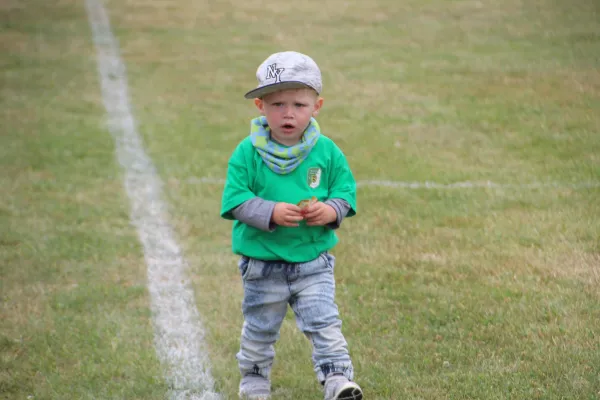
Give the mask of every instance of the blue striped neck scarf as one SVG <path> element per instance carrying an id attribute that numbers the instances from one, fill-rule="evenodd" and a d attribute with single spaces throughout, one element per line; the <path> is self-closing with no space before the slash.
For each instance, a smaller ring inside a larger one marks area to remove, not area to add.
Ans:
<path id="1" fill-rule="evenodd" d="M 278 174 L 284 175 L 292 172 L 306 159 L 317 142 L 320 135 L 320 127 L 315 119 L 311 118 L 309 125 L 305 130 L 299 143 L 289 147 L 281 145 L 271 139 L 271 131 L 265 116 L 261 116 L 252 120 L 250 134 L 252 143 L 255 148 L 267 166 L 273 171 Z"/>

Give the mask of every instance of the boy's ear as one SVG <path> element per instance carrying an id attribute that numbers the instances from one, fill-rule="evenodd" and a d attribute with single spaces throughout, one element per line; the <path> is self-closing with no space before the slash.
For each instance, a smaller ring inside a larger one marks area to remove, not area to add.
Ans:
<path id="1" fill-rule="evenodd" d="M 317 116 L 319 112 L 322 107 L 324 100 L 322 97 L 319 97 L 316 102 L 313 109 L 312 116 L 315 117 Z"/>
<path id="2" fill-rule="evenodd" d="M 259 98 L 255 98 L 254 101 L 255 104 L 257 108 L 261 114 L 262 115 L 264 115 L 264 104 L 263 100 Z"/>

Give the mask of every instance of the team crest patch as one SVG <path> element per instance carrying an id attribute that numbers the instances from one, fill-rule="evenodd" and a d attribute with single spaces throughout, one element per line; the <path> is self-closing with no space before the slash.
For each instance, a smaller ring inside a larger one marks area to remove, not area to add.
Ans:
<path id="1" fill-rule="evenodd" d="M 310 188 L 316 188 L 320 185 L 321 175 L 322 173 L 321 168 L 315 167 L 313 167 L 308 169 L 307 182 Z"/>

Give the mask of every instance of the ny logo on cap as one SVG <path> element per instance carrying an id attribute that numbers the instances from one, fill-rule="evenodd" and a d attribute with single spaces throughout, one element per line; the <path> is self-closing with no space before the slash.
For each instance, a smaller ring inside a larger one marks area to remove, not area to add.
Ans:
<path id="1" fill-rule="evenodd" d="M 275 79 L 275 83 L 280 83 L 281 81 L 281 75 L 285 68 L 277 68 L 277 64 L 275 63 L 268 66 L 267 67 L 267 71 L 266 80 L 271 79 Z"/>

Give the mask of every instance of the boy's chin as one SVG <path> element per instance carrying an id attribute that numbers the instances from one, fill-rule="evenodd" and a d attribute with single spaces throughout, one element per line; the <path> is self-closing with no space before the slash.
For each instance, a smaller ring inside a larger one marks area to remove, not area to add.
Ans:
<path id="1" fill-rule="evenodd" d="M 280 132 L 275 136 L 275 140 L 282 141 L 299 141 L 302 135 L 302 133 L 294 132 L 290 133 Z"/>
<path id="2" fill-rule="evenodd" d="M 285 136 L 291 136 L 296 135 L 299 133 L 297 128 L 282 128 L 279 130 L 279 134 Z"/>

